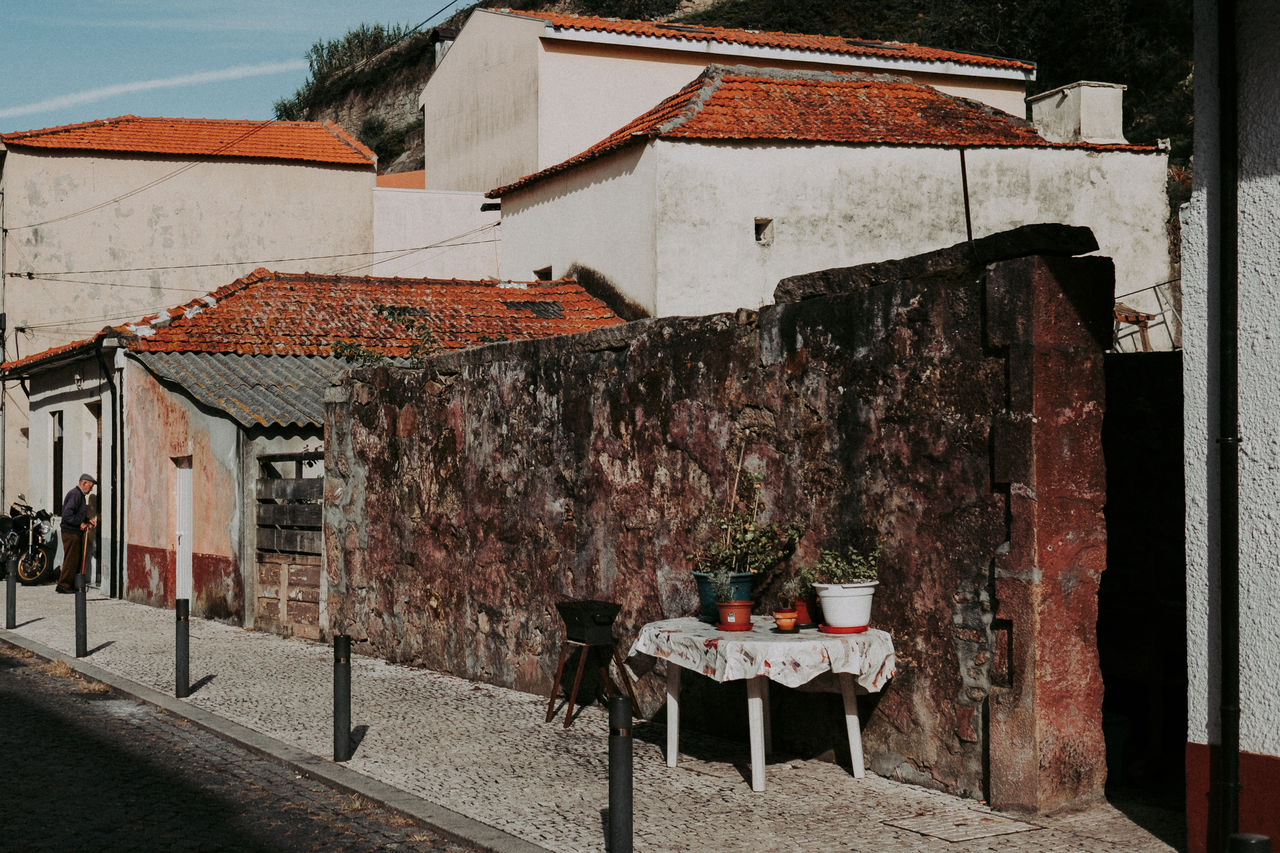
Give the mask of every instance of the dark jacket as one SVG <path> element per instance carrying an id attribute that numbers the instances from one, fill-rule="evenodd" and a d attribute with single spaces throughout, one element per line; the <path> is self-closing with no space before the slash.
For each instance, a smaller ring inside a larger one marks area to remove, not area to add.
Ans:
<path id="1" fill-rule="evenodd" d="M 61 512 L 61 531 L 79 533 L 81 526 L 89 520 L 89 509 L 83 492 L 77 484 L 65 496 Z"/>

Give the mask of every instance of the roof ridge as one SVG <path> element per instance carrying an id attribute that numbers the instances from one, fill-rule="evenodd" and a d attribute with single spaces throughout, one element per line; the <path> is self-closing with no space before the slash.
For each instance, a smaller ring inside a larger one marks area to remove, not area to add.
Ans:
<path id="1" fill-rule="evenodd" d="M 376 162 L 377 156 L 373 150 L 365 145 L 347 131 L 341 125 L 330 119 L 325 119 L 321 124 L 341 142 L 347 145 L 359 153 Z"/>
<path id="2" fill-rule="evenodd" d="M 849 37 L 824 33 L 811 33 L 693 24 L 676 21 L 648 21 L 639 19 L 505 8 L 483 9 L 538 21 L 551 28 L 603 32 L 668 39 L 675 41 L 707 41 L 791 50 L 885 58 L 897 54 L 910 54 L 912 59 L 928 62 L 951 62 L 979 67 L 1033 71 L 1036 64 L 1026 60 L 962 50 L 929 46 L 918 43 Z M 805 44 L 805 40 L 821 42 Z"/>

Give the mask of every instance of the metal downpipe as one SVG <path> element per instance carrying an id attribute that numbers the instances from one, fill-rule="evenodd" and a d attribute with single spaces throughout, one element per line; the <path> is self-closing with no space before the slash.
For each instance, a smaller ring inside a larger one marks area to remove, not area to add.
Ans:
<path id="1" fill-rule="evenodd" d="M 1238 186 L 1239 176 L 1238 75 L 1236 56 L 1236 0 L 1218 0 L 1218 47 L 1217 51 L 1219 96 L 1218 124 L 1219 288 L 1219 439 L 1220 467 L 1218 487 L 1220 515 L 1219 589 L 1220 632 L 1221 830 L 1222 849 L 1227 850 L 1239 826 L 1239 681 L 1239 494 L 1238 327 Z"/>

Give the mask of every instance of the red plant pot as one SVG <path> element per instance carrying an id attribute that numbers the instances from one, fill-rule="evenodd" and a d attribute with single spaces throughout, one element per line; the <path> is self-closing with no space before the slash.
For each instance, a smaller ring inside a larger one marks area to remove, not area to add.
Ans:
<path id="1" fill-rule="evenodd" d="M 723 631 L 748 631 L 752 629 L 751 617 L 752 601 L 732 601 L 730 602 L 716 602 L 719 610 L 719 621 L 717 628 Z"/>

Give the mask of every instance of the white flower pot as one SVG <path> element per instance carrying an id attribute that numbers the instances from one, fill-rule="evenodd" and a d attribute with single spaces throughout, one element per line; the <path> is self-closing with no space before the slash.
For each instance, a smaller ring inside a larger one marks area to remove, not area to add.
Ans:
<path id="1" fill-rule="evenodd" d="M 866 628 L 869 624 L 873 597 L 878 581 L 849 584 L 813 584 L 820 598 L 824 624 L 834 628 Z"/>

